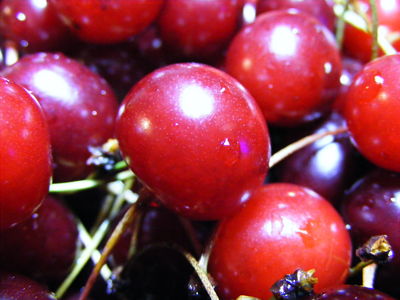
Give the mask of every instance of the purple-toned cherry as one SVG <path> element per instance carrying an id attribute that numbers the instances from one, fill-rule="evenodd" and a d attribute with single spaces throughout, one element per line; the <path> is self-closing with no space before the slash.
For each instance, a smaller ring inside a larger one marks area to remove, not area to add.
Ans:
<path id="1" fill-rule="evenodd" d="M 64 278 L 67 274 L 75 258 L 77 247 L 78 234 L 75 220 L 71 212 L 65 207 L 58 200 L 48 196 L 43 202 L 40 208 L 27 220 L 11 228 L 0 232 L 0 265 L 1 269 L 19 273 L 48 283 L 54 283 Z"/>
<path id="2" fill-rule="evenodd" d="M 0 274 L 0 299 L 9 300 L 33 300 L 31 299 L 40 300 L 56 300 L 55 296 L 47 290 L 47 288 L 36 282 L 28 278 L 21 275 L 16 274 L 8 273 L 2 271 Z"/>
<path id="3" fill-rule="evenodd" d="M 395 300 L 395 299 L 386 294 L 375 289 L 367 288 L 362 286 L 350 285 L 341 285 L 341 286 L 329 289 L 318 295 L 306 299 L 309 300 L 354 300 L 358 299 L 367 300 Z"/>

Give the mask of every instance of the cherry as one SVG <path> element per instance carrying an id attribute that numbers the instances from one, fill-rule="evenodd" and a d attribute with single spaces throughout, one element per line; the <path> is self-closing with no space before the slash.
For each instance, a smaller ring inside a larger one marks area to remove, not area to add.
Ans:
<path id="1" fill-rule="evenodd" d="M 215 59 L 215 57 L 221 54 L 222 50 L 227 44 L 237 30 L 243 1 L 235 0 L 206 1 L 202 0 L 166 0 L 158 22 L 160 28 L 162 40 L 166 43 L 172 53 L 179 57 L 194 58 L 205 60 Z"/>
<path id="2" fill-rule="evenodd" d="M 6 269 L 13 272 L 17 272 L 47 283 L 53 283 L 62 280 L 67 274 L 75 258 L 78 236 L 75 220 L 70 210 L 65 207 L 57 200 L 49 196 L 43 201 L 40 208 L 27 220 L 11 228 L 0 232 L 0 265 L 3 270 Z"/>
<path id="3" fill-rule="evenodd" d="M 233 40 L 228 49 L 226 60 L 226 70 L 243 84 L 256 99 L 269 123 L 281 126 L 292 126 L 318 118 L 329 109 L 331 103 L 337 94 L 340 84 L 339 80 L 341 71 L 340 56 L 331 32 L 311 16 L 301 13 L 281 11 L 275 11 L 259 15 L 255 22 L 242 29 Z"/>
<path id="4" fill-rule="evenodd" d="M 345 116 L 350 134 L 354 143 L 358 149 L 368 160 L 381 167 L 396 171 L 400 171 L 400 141 L 398 138 L 398 132 L 400 132 L 400 120 L 397 113 L 400 109 L 400 103 L 399 98 L 400 88 L 398 84 L 398 79 L 400 75 L 400 55 L 396 55 L 386 56 L 368 63 L 360 73 L 358 73 L 349 89 L 346 99 Z"/>
<path id="5" fill-rule="evenodd" d="M 0 7 L 0 33 L 5 37 L 16 42 L 22 50 L 30 52 L 41 51 L 49 51 L 64 48 L 73 41 L 72 36 L 67 26 L 65 26 L 57 15 L 53 6 L 46 0 L 2 0 Z"/>
<path id="6" fill-rule="evenodd" d="M 327 136 L 300 150 L 291 155 L 275 167 L 272 172 L 275 176 L 274 181 L 281 182 L 289 182 L 305 186 L 317 192 L 336 206 L 340 203 L 344 190 L 350 186 L 356 179 L 355 174 L 356 167 L 358 166 L 356 152 L 350 141 L 347 133 L 343 133 L 335 136 Z M 317 133 L 335 130 L 345 126 L 345 122 L 342 116 L 336 113 L 332 113 L 329 117 L 310 128 L 304 128 L 300 127 L 284 131 L 281 128 L 279 131 L 280 137 L 286 137 L 289 142 L 293 142 L 305 136 L 313 133 Z"/>
<path id="7" fill-rule="evenodd" d="M 80 179 L 88 175 L 91 169 L 87 166 L 86 161 L 90 157 L 89 147 L 100 146 L 113 136 L 115 118 L 117 111 L 117 101 L 109 85 L 100 77 L 76 61 L 58 53 L 36 53 L 23 57 L 15 64 L 3 70 L 2 75 L 20 84 L 30 90 L 38 99 L 46 115 L 50 131 L 52 148 L 55 166 L 54 173 L 55 181 L 63 181 Z"/>
<path id="8" fill-rule="evenodd" d="M 168 207 L 182 215 L 197 219 L 218 219 L 232 213 L 246 200 L 253 189 L 262 184 L 268 168 L 269 148 L 268 131 L 260 111 L 251 95 L 234 79 L 221 71 L 205 65 L 191 63 L 171 65 L 157 70 L 140 81 L 125 98 L 117 119 L 116 132 L 122 152 L 133 171 L 140 179 Z"/>
<path id="9" fill-rule="evenodd" d="M 51 174 L 51 164 L 50 139 L 47 124 L 43 113 L 36 99 L 22 87 L 4 78 L 0 78 L 0 197 L 0 229 L 5 229 L 30 217 L 39 206 L 48 191 Z"/>
<path id="10" fill-rule="evenodd" d="M 380 34 L 383 34 L 388 41 L 391 42 L 396 49 L 400 50 L 400 41 L 399 37 L 400 29 L 400 21 L 398 17 L 400 10 L 400 0 L 394 0 L 388 1 L 386 0 L 376 0 L 377 11 L 380 30 Z M 345 26 L 344 43 L 344 49 L 347 54 L 363 62 L 367 62 L 371 60 L 372 37 L 371 33 L 367 33 L 349 25 Z M 358 0 L 354 2 L 355 6 L 368 21 L 371 22 L 371 9 L 369 0 Z M 383 55 L 381 51 L 379 55 Z"/>
<path id="11" fill-rule="evenodd" d="M 351 233 L 356 247 L 366 242 L 371 236 L 384 234 L 388 236 L 388 240 L 395 255 L 392 262 L 390 263 L 399 275 L 400 261 L 400 256 L 395 254 L 400 253 L 400 174 L 380 169 L 377 169 L 355 183 L 347 193 L 342 204 L 342 213 L 346 222 L 351 226 Z"/>
<path id="12" fill-rule="evenodd" d="M 45 287 L 34 281 L 21 275 L 13 274 L 12 273 L 0 272 L 0 299 L 8 300 L 33 300 L 31 299 L 40 300 L 55 300 L 56 298 Z"/>
<path id="13" fill-rule="evenodd" d="M 257 4 L 257 15 L 268 11 L 288 9 L 292 9 L 307 13 L 313 16 L 319 20 L 323 24 L 332 31 L 334 30 L 335 22 L 335 17 L 333 9 L 333 5 L 325 0 L 263 0 L 259 0 Z"/>
<path id="14" fill-rule="evenodd" d="M 64 21 L 79 38 L 85 41 L 93 43 L 112 43 L 121 42 L 138 33 L 150 24 L 157 16 L 164 0 L 132 0 L 128 1 L 110 0 L 105 1 L 91 0 L 50 0 Z"/>
<path id="15" fill-rule="evenodd" d="M 310 300 L 354 300 L 358 299 L 373 300 L 395 300 L 395 299 L 377 290 L 360 286 L 352 285 L 341 285 L 341 286 L 329 289 L 330 290 L 325 291 L 319 295 L 311 297 L 310 296 Z"/>
<path id="16" fill-rule="evenodd" d="M 330 203 L 320 196 L 307 188 L 287 183 L 272 183 L 256 190 L 244 207 L 231 217 L 221 222 L 217 229 L 209 263 L 209 270 L 217 284 L 217 290 L 223 299 L 233 299 L 241 295 L 248 295 L 268 300 L 271 295 L 269 288 L 286 274 L 290 274 L 299 269 L 307 270 L 314 269 L 319 282 L 314 286 L 318 292 L 330 287 L 342 283 L 346 278 L 351 258 L 351 247 L 350 238 L 343 221 Z"/>

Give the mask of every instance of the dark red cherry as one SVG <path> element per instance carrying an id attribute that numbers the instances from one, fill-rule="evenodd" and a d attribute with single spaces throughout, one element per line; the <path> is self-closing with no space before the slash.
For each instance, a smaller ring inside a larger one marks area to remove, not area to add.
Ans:
<path id="1" fill-rule="evenodd" d="M 223 0 L 215 1 L 193 0 L 189 1 L 185 0 L 166 0 L 158 22 L 160 28 L 161 36 L 163 40 L 175 56 L 182 56 L 186 58 L 208 59 L 212 59 L 221 54 L 222 50 L 227 44 L 237 29 L 241 12 L 242 4 L 240 0 Z"/>
<path id="2" fill-rule="evenodd" d="M 340 84 L 339 80 L 341 69 L 340 57 L 332 33 L 324 26 L 311 16 L 301 13 L 281 11 L 275 11 L 259 15 L 255 22 L 244 28 L 233 40 L 228 50 L 226 60 L 226 70 L 246 87 L 258 102 L 268 122 L 275 125 L 284 126 L 295 125 L 318 118 L 329 109 L 331 103 L 337 95 Z"/>
<path id="3" fill-rule="evenodd" d="M 396 171 L 400 171 L 400 140 L 397 135 L 400 131 L 400 119 L 397 114 L 400 110 L 400 87 L 398 83 L 398 79 L 400 75 L 400 55 L 396 55 L 386 56 L 368 63 L 360 73 L 358 73 L 349 89 L 346 99 L 345 116 L 350 134 L 356 146 L 363 155 L 369 160 L 380 167 Z"/>
<path id="4" fill-rule="evenodd" d="M 55 168 L 54 173 L 55 181 L 64 181 L 83 178 L 91 171 L 87 165 L 86 161 L 90 155 L 89 148 L 101 145 L 113 136 L 115 118 L 118 104 L 113 92 L 105 80 L 78 62 L 61 54 L 37 53 L 25 56 L 15 64 L 3 70 L 3 75 L 29 89 L 38 99 L 45 113 L 49 125 Z"/>
<path id="5" fill-rule="evenodd" d="M 112 0 L 103 1 L 93 0 L 50 0 L 65 22 L 78 37 L 85 41 L 93 43 L 112 43 L 121 42 L 138 33 L 156 19 L 164 0 L 132 0 L 128 1 Z"/>
<path id="6" fill-rule="evenodd" d="M 117 119 L 116 133 L 123 153 L 131 168 L 144 184 L 149 187 L 166 206 L 183 215 L 198 219 L 217 219 L 231 214 L 247 199 L 252 190 L 262 184 L 268 168 L 269 151 L 269 139 L 265 121 L 253 98 L 236 80 L 223 72 L 209 66 L 192 63 L 172 65 L 159 69 L 142 79 L 125 98 Z"/>
<path id="7" fill-rule="evenodd" d="M 375 289 L 367 288 L 362 286 L 350 285 L 341 285 L 341 286 L 329 289 L 330 290 L 325 291 L 319 295 L 310 298 L 310 300 L 355 300 L 359 299 L 366 300 L 395 300 L 395 299 L 386 294 Z"/>
<path id="8" fill-rule="evenodd" d="M 393 251 L 395 255 L 391 264 L 393 268 L 398 270 L 398 274 L 400 274 L 400 254 L 400 239 L 400 174 L 380 169 L 378 169 L 368 175 L 355 183 L 348 192 L 342 203 L 342 213 L 346 222 L 350 225 L 353 239 L 357 247 L 366 242 L 371 236 L 378 235 L 387 235 Z"/>
<path id="9" fill-rule="evenodd" d="M 20 86 L 0 77 L 0 194 L 0 229 L 5 229 L 30 217 L 40 205 L 48 191 L 51 174 L 51 163 L 50 140 L 47 122 L 38 102 L 33 96 Z"/>
<path id="10" fill-rule="evenodd" d="M 356 151 L 352 145 L 347 132 L 334 136 L 327 136 L 296 152 L 277 165 L 271 172 L 276 176 L 273 181 L 282 182 L 289 182 L 305 186 L 317 192 L 328 200 L 333 204 L 337 206 L 343 196 L 344 190 L 350 186 L 357 178 L 355 174 L 357 164 L 356 155 Z M 305 136 L 310 134 L 336 130 L 345 126 L 345 122 L 342 116 L 336 113 L 332 113 L 328 118 L 311 128 L 303 129 L 304 128 L 289 129 L 285 131 L 281 129 L 276 129 L 281 135 L 286 137 L 289 143 L 297 140 Z"/>
<path id="11" fill-rule="evenodd" d="M 332 5 L 325 0 L 259 0 L 257 4 L 257 15 L 268 11 L 292 9 L 300 11 L 311 15 L 318 19 L 319 21 L 332 31 L 334 30 L 335 22 L 335 17 Z"/>
<path id="12" fill-rule="evenodd" d="M 36 282 L 28 278 L 21 275 L 13 274 L 4 272 L 0 272 L 0 299 L 9 300 L 56 300 L 55 296 L 47 290 L 47 288 Z"/>
<path id="13" fill-rule="evenodd" d="M 78 235 L 75 221 L 71 212 L 54 198 L 48 196 L 43 202 L 40 208 L 27 220 L 9 229 L 0 232 L 0 268 L 19 273 L 49 283 L 53 283 L 63 279 L 67 274 L 71 266 L 74 261 L 77 248 Z"/>
<path id="14" fill-rule="evenodd" d="M 392 43 L 396 49 L 400 49 L 400 41 L 399 37 L 400 31 L 400 20 L 398 17 L 400 13 L 400 0 L 376 0 L 377 11 L 380 30 L 379 34 L 383 35 L 388 42 Z M 360 61 L 367 62 L 371 60 L 372 50 L 372 37 L 371 33 L 367 33 L 356 28 L 350 25 L 345 26 L 344 43 L 344 51 L 350 56 L 360 60 Z M 367 19 L 370 24 L 371 22 L 371 9 L 369 0 L 358 0 L 353 3 L 360 15 Z M 382 55 L 381 50 L 379 55 Z"/>
<path id="15" fill-rule="evenodd" d="M 221 222 L 217 229 L 209 263 L 209 270 L 216 282 L 218 292 L 223 299 L 235 299 L 240 295 L 249 295 L 263 299 L 269 299 L 272 295 L 269 288 L 286 274 L 290 274 L 299 269 L 307 270 L 314 269 L 319 282 L 315 285 L 316 291 L 321 291 L 327 288 L 343 283 L 346 278 L 351 259 L 351 247 L 350 238 L 344 223 L 339 215 L 329 202 L 314 192 L 304 187 L 286 183 L 277 183 L 264 186 L 256 190 L 246 204 L 233 216 Z"/>
<path id="16" fill-rule="evenodd" d="M 49 51 L 57 49 L 62 49 L 72 42 L 72 36 L 67 26 L 64 25 L 58 16 L 53 6 L 46 0 L 2 0 L 0 7 L 0 33 L 5 37 L 17 43 L 22 50 L 31 52 L 38 51 Z"/>

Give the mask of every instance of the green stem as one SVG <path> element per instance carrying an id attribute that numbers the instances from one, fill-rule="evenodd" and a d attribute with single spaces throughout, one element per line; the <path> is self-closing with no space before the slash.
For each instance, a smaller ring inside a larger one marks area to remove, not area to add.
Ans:
<path id="1" fill-rule="evenodd" d="M 339 49 L 342 49 L 344 36 L 345 23 L 345 14 L 349 7 L 349 0 L 344 0 L 345 2 L 343 5 L 343 11 L 338 18 L 336 29 L 336 39 Z"/>
<path id="2" fill-rule="evenodd" d="M 82 191 L 92 189 L 100 186 L 105 183 L 104 182 L 103 180 L 89 179 L 84 179 L 86 180 L 73 181 L 69 182 L 55 183 L 50 184 L 49 193 L 70 193 Z"/>
<path id="3" fill-rule="evenodd" d="M 349 276 L 353 276 L 357 274 L 361 271 L 367 266 L 372 264 L 373 262 L 374 264 L 373 260 L 370 260 L 366 261 L 361 261 L 355 266 L 351 268 L 349 272 Z"/>
<path id="4" fill-rule="evenodd" d="M 372 34 L 372 51 L 371 60 L 372 60 L 378 57 L 379 44 L 378 43 L 378 30 L 379 24 L 378 15 L 377 11 L 376 0 L 370 0 L 370 4 L 372 15 L 372 30 L 371 28 Z"/>

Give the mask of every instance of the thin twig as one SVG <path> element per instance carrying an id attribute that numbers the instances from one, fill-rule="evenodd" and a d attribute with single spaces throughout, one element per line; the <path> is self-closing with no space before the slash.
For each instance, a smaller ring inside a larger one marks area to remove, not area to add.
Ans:
<path id="1" fill-rule="evenodd" d="M 378 29 L 379 25 L 377 8 L 376 4 L 376 0 L 369 0 L 372 14 L 372 26 L 371 30 L 372 36 L 372 45 L 371 52 L 372 50 L 371 59 L 372 60 L 378 57 L 379 44 L 378 43 Z"/>
<path id="2" fill-rule="evenodd" d="M 305 137 L 289 145 L 272 155 L 270 159 L 269 166 L 271 168 L 281 161 L 295 152 L 309 145 L 326 136 L 332 135 L 336 135 L 347 131 L 347 127 L 341 127 L 341 128 L 331 131 L 329 131 L 318 133 L 313 134 Z"/>

